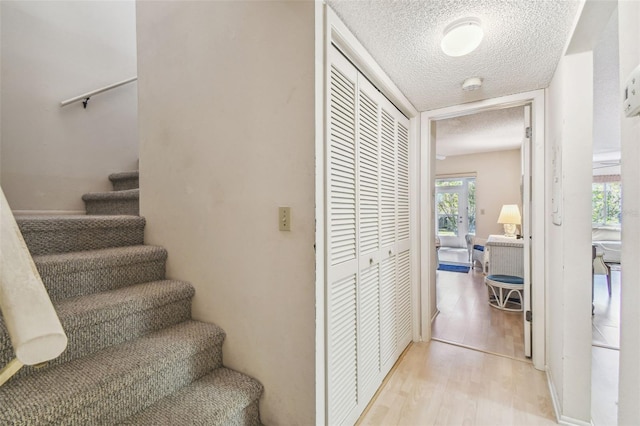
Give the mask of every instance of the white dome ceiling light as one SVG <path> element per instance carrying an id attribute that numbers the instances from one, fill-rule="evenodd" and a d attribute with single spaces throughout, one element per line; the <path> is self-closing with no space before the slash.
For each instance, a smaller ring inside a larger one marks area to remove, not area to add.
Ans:
<path id="1" fill-rule="evenodd" d="M 450 56 L 455 57 L 463 56 L 470 53 L 478 47 L 483 39 L 484 35 L 480 20 L 476 18 L 464 18 L 454 21 L 445 28 L 443 38 L 441 42 L 441 47 L 444 53 Z"/>

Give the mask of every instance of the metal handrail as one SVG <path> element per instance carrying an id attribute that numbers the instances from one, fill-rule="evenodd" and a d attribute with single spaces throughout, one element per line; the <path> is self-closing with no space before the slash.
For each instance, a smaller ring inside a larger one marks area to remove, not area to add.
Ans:
<path id="1" fill-rule="evenodd" d="M 133 82 L 137 80 L 137 76 L 118 82 L 112 84 L 92 91 L 86 93 L 64 101 L 61 101 L 60 106 L 63 107 L 76 102 L 82 101 L 85 109 L 86 108 L 89 100 L 92 96 L 105 92 L 110 90 Z"/>
<path id="2" fill-rule="evenodd" d="M 58 357 L 66 348 L 68 340 L 55 310 L 4 195 L 0 187 L 0 307 L 16 358 L 0 370 L 0 386 L 12 376 L 24 365 L 38 365 Z"/>

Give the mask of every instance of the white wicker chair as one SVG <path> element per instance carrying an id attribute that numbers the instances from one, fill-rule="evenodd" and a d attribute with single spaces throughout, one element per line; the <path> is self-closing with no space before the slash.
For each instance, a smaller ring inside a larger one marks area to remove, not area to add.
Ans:
<path id="1" fill-rule="evenodd" d="M 522 241 L 514 240 L 510 241 L 506 239 L 498 241 L 491 241 L 491 237 L 487 242 L 485 248 L 488 252 L 488 274 L 485 278 L 485 283 L 488 289 L 489 295 L 489 304 L 499 309 L 509 311 L 522 311 L 524 306 L 524 287 L 523 283 L 524 271 L 524 262 L 523 245 Z"/>

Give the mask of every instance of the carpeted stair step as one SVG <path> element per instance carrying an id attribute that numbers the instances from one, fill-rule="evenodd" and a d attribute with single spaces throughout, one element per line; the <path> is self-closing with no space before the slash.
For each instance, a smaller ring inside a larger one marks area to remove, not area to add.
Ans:
<path id="1" fill-rule="evenodd" d="M 127 172 L 113 173 L 108 177 L 112 184 L 114 191 L 119 191 L 124 190 L 135 189 L 139 188 L 139 171 L 133 171 L 131 172 Z"/>
<path id="2" fill-rule="evenodd" d="M 52 300 L 56 300 L 109 290 L 140 283 L 165 279 L 165 268 L 167 256 L 167 252 L 163 247 L 141 245 L 85 251 L 35 256 L 33 258 L 44 284 Z"/>
<path id="3" fill-rule="evenodd" d="M 51 362 L 52 366 L 94 353 L 108 346 L 116 345 L 136 338 L 148 333 L 186 321 L 191 318 L 191 300 L 194 294 L 194 288 L 187 282 L 165 280 L 140 284 L 111 291 L 62 300 L 54 303 L 58 315 L 69 340 L 67 348 L 61 356 Z M 14 356 L 5 326 L 0 317 L 0 365 L 6 365 Z M 17 374 L 24 375 L 33 372 L 33 368 L 25 367 Z"/>
<path id="4" fill-rule="evenodd" d="M 261 384 L 252 378 L 238 372 L 225 368 L 218 368 L 211 373 L 122 422 L 121 425 L 175 425 L 187 423 L 191 425 L 222 425 L 229 426 L 242 425 L 261 425 L 258 408 L 258 400 L 262 394 L 263 388 Z"/>
<path id="5" fill-rule="evenodd" d="M 86 211 L 88 215 L 139 215 L 139 189 L 129 189 L 118 191 L 102 192 L 83 194 L 82 199 L 85 203 Z"/>
<path id="6" fill-rule="evenodd" d="M 0 390 L 0 425 L 76 424 L 111 424 L 120 422 L 183 387 L 204 376 L 222 365 L 221 347 L 225 332 L 215 325 L 192 321 L 188 321 L 123 344 L 107 348 L 92 355 L 59 365 L 36 374 L 9 381 Z"/>
<path id="7" fill-rule="evenodd" d="M 123 246 L 139 245 L 143 244 L 145 220 L 141 217 L 135 216 L 87 216 L 83 215 L 71 216 L 51 215 L 53 216 L 17 216 L 16 220 L 32 255 L 38 255 L 73 252 Z"/>

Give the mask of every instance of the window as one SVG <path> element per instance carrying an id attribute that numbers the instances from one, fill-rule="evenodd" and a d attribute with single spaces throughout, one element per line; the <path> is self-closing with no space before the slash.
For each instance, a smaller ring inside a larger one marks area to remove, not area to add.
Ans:
<path id="1" fill-rule="evenodd" d="M 592 221 L 594 225 L 621 226 L 621 202 L 622 198 L 621 189 L 621 183 L 619 182 L 600 182 L 592 184 Z"/>
<path id="2" fill-rule="evenodd" d="M 438 237 L 457 237 L 464 238 L 466 234 L 475 234 L 476 227 L 475 196 L 476 189 L 475 182 L 475 177 L 462 177 L 458 178 L 448 178 L 436 179 L 436 229 Z"/>

